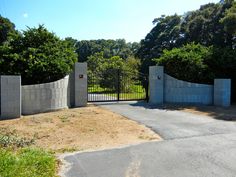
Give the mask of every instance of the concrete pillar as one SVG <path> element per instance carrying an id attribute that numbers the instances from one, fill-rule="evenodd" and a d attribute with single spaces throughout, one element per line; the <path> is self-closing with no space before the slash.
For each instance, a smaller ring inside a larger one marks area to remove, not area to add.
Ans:
<path id="1" fill-rule="evenodd" d="M 163 104 L 164 102 L 164 67 L 162 66 L 150 66 L 149 69 L 149 89 L 150 93 L 149 102 L 152 104 Z"/>
<path id="2" fill-rule="evenodd" d="M 69 91 L 68 96 L 69 100 L 68 107 L 75 107 L 75 70 L 73 70 L 73 71 L 69 76 L 69 86 L 68 93 Z"/>
<path id="3" fill-rule="evenodd" d="M 231 102 L 231 79 L 215 79 L 214 82 L 214 105 L 217 106 L 221 106 L 226 107 L 230 106 Z"/>
<path id="4" fill-rule="evenodd" d="M 87 104 L 87 63 L 75 63 L 74 75 L 75 87 L 75 97 L 74 103 L 75 107 L 79 107 L 86 106 Z"/>
<path id="5" fill-rule="evenodd" d="M 21 76 L 1 76 L 1 92 L 0 90 L 1 98 L 1 119 L 4 119 L 17 118 L 21 116 Z"/>

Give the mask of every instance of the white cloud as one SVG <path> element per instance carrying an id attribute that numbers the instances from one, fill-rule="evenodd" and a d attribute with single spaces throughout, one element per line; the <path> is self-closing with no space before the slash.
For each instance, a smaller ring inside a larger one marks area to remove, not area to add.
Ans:
<path id="1" fill-rule="evenodd" d="M 24 18 L 28 18 L 28 13 L 24 13 L 23 16 Z"/>

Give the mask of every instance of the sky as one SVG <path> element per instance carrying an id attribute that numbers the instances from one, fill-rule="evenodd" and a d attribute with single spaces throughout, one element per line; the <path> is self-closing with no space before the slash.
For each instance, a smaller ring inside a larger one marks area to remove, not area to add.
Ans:
<path id="1" fill-rule="evenodd" d="M 124 39 L 128 42 L 138 42 L 146 36 L 154 26 L 153 26 L 152 22 L 154 18 L 158 18 L 162 15 L 171 15 L 176 13 L 181 15 L 189 11 L 199 9 L 200 5 L 206 4 L 210 2 L 216 3 L 220 0 L 0 0 L 0 13 L 3 17 L 7 17 L 16 25 L 16 29 L 20 30 L 24 30 L 28 27 L 36 27 L 40 24 L 43 24 L 50 31 L 54 33 L 61 38 L 72 37 L 78 40 L 105 39 Z"/>

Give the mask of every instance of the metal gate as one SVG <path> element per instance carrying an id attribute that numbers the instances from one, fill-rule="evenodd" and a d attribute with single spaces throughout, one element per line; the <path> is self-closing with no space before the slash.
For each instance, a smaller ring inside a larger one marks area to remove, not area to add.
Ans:
<path id="1" fill-rule="evenodd" d="M 145 75 L 141 73 L 135 73 L 131 71 L 127 71 L 114 69 L 109 69 L 104 72 L 93 72 L 89 71 L 88 74 L 88 102 L 103 102 L 120 101 L 143 100 L 147 100 L 148 102 L 148 77 Z"/>

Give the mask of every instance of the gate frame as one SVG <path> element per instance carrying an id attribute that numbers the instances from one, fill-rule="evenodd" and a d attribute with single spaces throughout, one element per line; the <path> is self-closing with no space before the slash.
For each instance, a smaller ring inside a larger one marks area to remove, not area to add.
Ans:
<path id="1" fill-rule="evenodd" d="M 107 100 L 103 99 L 97 100 L 89 100 L 89 84 L 87 84 L 87 94 L 88 94 L 87 98 L 87 102 L 92 102 L 90 103 L 97 102 L 119 102 L 123 101 L 121 102 L 130 101 L 144 101 L 149 102 L 149 78 L 148 80 L 149 76 L 147 75 L 142 74 L 144 73 L 140 73 L 138 74 L 145 78 L 146 84 L 144 87 L 145 93 L 145 98 L 129 99 L 120 99 L 120 94 L 122 94 L 121 91 L 121 83 L 120 79 L 121 73 L 120 75 L 121 71 L 121 70 L 118 69 L 117 71 L 119 72 L 116 73 L 118 78 L 117 79 L 117 91 L 114 92 L 114 94 L 117 94 L 117 99 L 111 99 Z M 108 93 L 103 94 L 109 96 L 109 93 Z M 89 80 L 89 74 L 88 76 L 88 82 Z M 90 93 L 93 94 L 95 93 Z"/>

